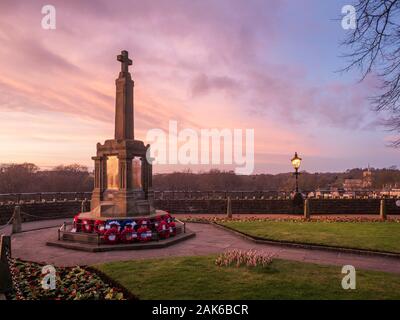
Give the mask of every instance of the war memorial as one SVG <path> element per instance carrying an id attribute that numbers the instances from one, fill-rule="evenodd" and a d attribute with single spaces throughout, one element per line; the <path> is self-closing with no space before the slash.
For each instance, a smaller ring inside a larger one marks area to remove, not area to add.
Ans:
<path id="1" fill-rule="evenodd" d="M 81 212 L 74 217 L 73 224 L 64 223 L 58 231 L 58 241 L 48 241 L 48 245 L 81 250 L 92 251 L 123 250 L 155 247 L 150 242 L 157 242 L 156 247 L 168 246 L 194 236 L 194 233 L 186 229 L 180 221 L 176 221 L 168 212 L 154 209 L 154 193 L 152 189 L 152 166 L 149 149 L 151 145 L 146 145 L 141 141 L 134 139 L 134 82 L 128 69 L 132 63 L 127 51 L 122 51 L 117 59 L 121 64 L 121 70 L 116 81 L 115 124 L 115 139 L 107 140 L 103 144 L 97 143 L 97 155 L 91 158 L 95 161 L 94 184 L 90 205 L 90 212 Z"/>
<path id="2" fill-rule="evenodd" d="M 57 1 L 44 5 L 38 1 L 0 1 L 0 249 L 0 312 L 2 319 L 18 317 L 20 312 L 38 308 L 38 316 L 126 317 L 141 318 L 248 318 L 271 317 L 275 305 L 281 317 L 291 310 L 297 317 L 304 306 L 306 317 L 328 314 L 338 319 L 349 313 L 345 306 L 359 314 L 360 309 L 381 318 L 388 308 L 371 301 L 354 305 L 327 300 L 400 300 L 400 168 L 398 155 L 400 144 L 400 76 L 399 33 L 400 0 L 355 0 L 348 4 L 318 1 L 295 2 L 217 0 L 187 1 Z M 343 68 L 337 43 L 342 39 L 350 60 L 345 76 L 333 71 Z M 316 311 L 320 299 L 324 301 L 322 313 Z M 292 300 L 314 300 L 303 304 Z"/>

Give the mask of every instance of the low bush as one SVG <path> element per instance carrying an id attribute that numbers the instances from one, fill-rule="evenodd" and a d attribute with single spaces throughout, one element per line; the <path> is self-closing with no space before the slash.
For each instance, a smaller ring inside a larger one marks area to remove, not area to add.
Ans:
<path id="1" fill-rule="evenodd" d="M 268 266 L 273 260 L 273 255 L 265 252 L 258 252 L 254 250 L 243 251 L 234 249 L 235 250 L 229 250 L 219 255 L 215 261 L 215 264 L 219 266 L 234 266 L 239 267 L 243 266 L 250 267 L 260 267 L 258 266 L 264 267 Z"/>

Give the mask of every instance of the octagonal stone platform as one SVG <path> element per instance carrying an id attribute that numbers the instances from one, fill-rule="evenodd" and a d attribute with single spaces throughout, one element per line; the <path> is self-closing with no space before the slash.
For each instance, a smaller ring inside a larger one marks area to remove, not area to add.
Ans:
<path id="1" fill-rule="evenodd" d="M 186 229 L 185 223 L 179 220 L 174 219 L 176 231 L 177 233 L 166 238 L 162 238 L 158 232 L 152 232 L 152 239 L 148 242 L 140 242 L 124 243 L 115 243 L 111 244 L 106 242 L 104 238 L 104 234 L 92 231 L 93 232 L 76 231 L 76 227 L 75 223 L 65 222 L 58 228 L 58 239 L 54 241 L 47 241 L 45 245 L 52 246 L 56 246 L 64 248 L 85 251 L 96 252 L 122 250 L 134 250 L 158 248 L 167 247 L 182 241 L 194 237 L 195 233 Z M 150 216 L 145 216 L 146 219 L 160 217 L 168 213 L 158 209 L 155 214 Z M 85 219 L 89 218 L 93 220 L 93 212 L 89 212 L 79 214 L 79 217 Z M 118 217 L 114 219 L 120 221 L 126 220 Z M 101 219 L 106 222 L 105 218 Z"/>
<path id="2" fill-rule="evenodd" d="M 195 233 L 187 229 L 186 232 L 182 233 L 170 238 L 157 241 L 153 241 L 145 243 L 119 244 L 108 245 L 106 244 L 100 244 L 100 245 L 89 243 L 74 242 L 66 240 L 47 241 L 45 245 L 51 246 L 83 251 L 94 252 L 116 251 L 127 250 L 157 249 L 171 246 L 180 242 L 194 237 Z"/>

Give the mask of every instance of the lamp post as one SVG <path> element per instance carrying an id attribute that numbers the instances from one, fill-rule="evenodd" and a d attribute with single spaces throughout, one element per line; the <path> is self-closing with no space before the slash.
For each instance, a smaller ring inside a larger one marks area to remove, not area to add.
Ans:
<path id="1" fill-rule="evenodd" d="M 295 170 L 295 172 L 294 174 L 296 178 L 296 196 L 299 192 L 298 185 L 298 177 L 299 173 L 298 171 L 300 167 L 301 161 L 302 160 L 298 155 L 296 151 L 295 154 L 293 158 L 292 157 L 291 162 Z"/>

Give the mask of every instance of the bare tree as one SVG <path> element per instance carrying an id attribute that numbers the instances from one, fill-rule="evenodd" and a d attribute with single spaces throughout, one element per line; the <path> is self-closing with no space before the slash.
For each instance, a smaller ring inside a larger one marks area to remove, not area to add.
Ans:
<path id="1" fill-rule="evenodd" d="M 356 0 L 355 8 L 357 17 L 356 28 L 351 32 L 343 43 L 350 51 L 343 56 L 349 59 L 349 63 L 345 69 L 347 71 L 354 68 L 358 68 L 361 72 L 362 76 L 363 81 L 368 74 L 373 73 L 380 79 L 379 94 L 371 98 L 375 111 L 387 111 L 389 115 L 386 124 L 389 128 L 395 132 L 400 133 L 400 0 Z M 400 147 L 400 139 L 393 141 L 393 146 Z"/>

